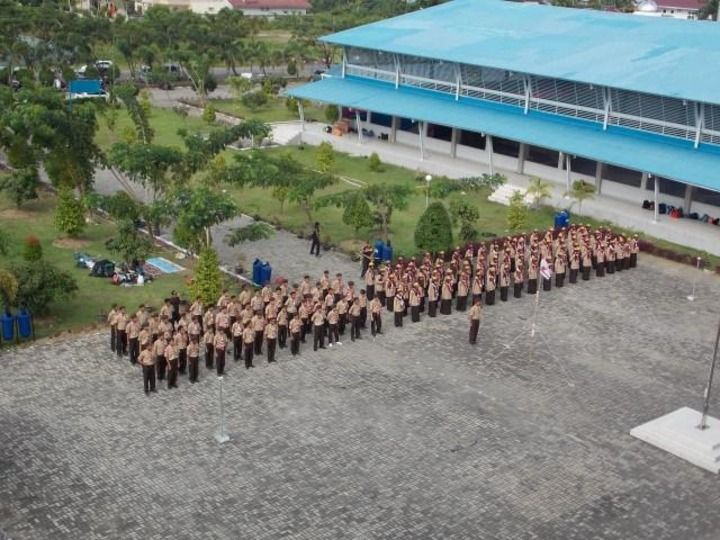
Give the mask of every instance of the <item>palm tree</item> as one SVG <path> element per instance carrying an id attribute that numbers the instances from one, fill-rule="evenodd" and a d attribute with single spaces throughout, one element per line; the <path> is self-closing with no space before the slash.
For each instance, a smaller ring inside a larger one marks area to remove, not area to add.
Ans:
<path id="1" fill-rule="evenodd" d="M 580 180 L 573 181 L 572 187 L 568 195 L 578 202 L 578 213 L 581 214 L 581 207 L 584 200 L 593 198 L 596 191 L 594 184 Z"/>
<path id="2" fill-rule="evenodd" d="M 542 204 L 543 200 L 548 199 L 552 196 L 552 192 L 550 183 L 545 181 L 538 177 L 532 177 L 527 188 L 527 194 L 531 196 L 533 209 L 537 209 Z"/>

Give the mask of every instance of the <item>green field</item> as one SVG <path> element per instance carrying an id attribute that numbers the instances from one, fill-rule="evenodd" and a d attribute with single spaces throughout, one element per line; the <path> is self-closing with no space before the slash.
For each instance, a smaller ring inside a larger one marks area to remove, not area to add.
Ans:
<path id="1" fill-rule="evenodd" d="M 107 222 L 89 225 L 78 241 L 60 238 L 53 223 L 54 196 L 44 193 L 39 200 L 27 202 L 19 211 L 0 193 L 0 227 L 9 234 L 11 243 L 9 255 L 1 258 L 3 263 L 21 259 L 24 240 L 28 235 L 35 235 L 41 242 L 45 260 L 70 273 L 77 280 L 78 290 L 73 298 L 52 304 L 48 316 L 36 320 L 36 337 L 45 337 L 89 327 L 98 322 L 99 314 L 107 312 L 111 303 L 121 303 L 134 310 L 142 303 L 158 306 L 173 288 L 182 294 L 186 292 L 185 279 L 189 271 L 173 274 L 165 274 L 142 287 L 122 287 L 111 284 L 108 278 L 89 277 L 89 270 L 75 267 L 73 252 L 80 251 L 95 256 L 116 260 L 104 247 L 104 242 L 115 233 L 115 224 Z M 158 248 L 156 253 L 172 260 L 174 254 Z"/>
<path id="2" fill-rule="evenodd" d="M 299 120 L 298 110 L 289 110 L 283 97 L 274 97 L 269 100 L 267 104 L 254 110 L 250 110 L 241 103 L 239 99 L 222 99 L 212 100 L 211 102 L 217 111 L 221 112 L 245 119 L 254 119 L 268 123 L 284 121 Z M 324 121 L 324 108 L 311 104 L 307 104 L 304 108 L 305 120 Z"/>

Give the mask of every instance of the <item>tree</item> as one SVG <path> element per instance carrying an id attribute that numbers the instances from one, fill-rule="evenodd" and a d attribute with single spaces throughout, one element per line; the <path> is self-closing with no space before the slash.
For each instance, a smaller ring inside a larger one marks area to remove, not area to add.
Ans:
<path id="1" fill-rule="evenodd" d="M 339 114 L 339 110 L 337 106 L 333 104 L 330 104 L 325 107 L 324 114 L 325 118 L 328 123 L 333 124 L 338 120 Z"/>
<path id="2" fill-rule="evenodd" d="M 268 99 L 267 94 L 260 90 L 255 91 L 246 93 L 241 96 L 240 100 L 243 105 L 252 111 L 256 111 L 267 103 Z"/>
<path id="3" fill-rule="evenodd" d="M 253 87 L 252 81 L 244 77 L 230 77 L 227 79 L 231 89 L 236 98 L 240 98 Z"/>
<path id="4" fill-rule="evenodd" d="M 176 227 L 176 239 L 180 241 L 183 246 L 195 252 L 212 246 L 211 228 L 216 225 L 232 218 L 238 214 L 238 208 L 234 201 L 221 191 L 214 190 L 206 186 L 199 186 L 192 190 L 182 190 L 175 196 L 175 205 L 177 218 Z"/>
<path id="5" fill-rule="evenodd" d="M 17 279 L 14 274 L 4 269 L 0 268 L 0 300 L 2 300 L 2 306 L 8 311 L 10 307 L 14 303 L 18 290 L 18 284 Z"/>
<path id="6" fill-rule="evenodd" d="M 0 228 L 0 255 L 4 256 L 8 254 L 10 246 L 10 237 L 8 233 L 4 230 Z"/>
<path id="7" fill-rule="evenodd" d="M 69 188 L 63 188 L 59 191 L 58 202 L 55 217 L 55 224 L 59 231 L 67 234 L 72 237 L 76 237 L 80 235 L 84 229 L 86 224 L 85 219 L 85 208 L 81 201 L 77 199 Z"/>
<path id="8" fill-rule="evenodd" d="M 330 172 L 333 169 L 335 160 L 335 155 L 333 147 L 329 142 L 325 141 L 320 144 L 317 151 L 316 160 L 318 168 L 321 172 L 326 173 Z"/>
<path id="9" fill-rule="evenodd" d="M 552 197 L 552 189 L 550 184 L 538 177 L 532 177 L 528 185 L 527 193 L 532 199 L 533 208 L 537 209 L 545 199 Z"/>
<path id="10" fill-rule="evenodd" d="M 33 262 L 16 263 L 10 266 L 10 271 L 15 277 L 18 285 L 14 305 L 27 307 L 36 315 L 42 315 L 46 313 L 51 302 L 65 299 L 71 296 L 78 288 L 77 284 L 73 276 L 66 272 L 60 270 L 45 260 L 41 265 Z"/>
<path id="11" fill-rule="evenodd" d="M 275 234 L 275 230 L 268 224 L 263 222 L 254 222 L 246 226 L 235 228 L 226 234 L 224 240 L 230 247 L 234 247 L 240 243 L 249 242 L 270 238 Z"/>
<path id="12" fill-rule="evenodd" d="M 153 144 L 117 142 L 113 146 L 110 153 L 110 163 L 126 174 L 128 178 L 149 190 L 153 201 L 163 195 L 171 186 L 173 178 L 180 177 L 183 171 L 183 153 L 176 148 Z"/>
<path id="13" fill-rule="evenodd" d="M 39 240 L 36 236 L 32 235 L 28 235 L 25 239 L 24 244 L 23 259 L 28 262 L 36 262 L 41 260 L 43 256 L 42 246 Z"/>
<path id="14" fill-rule="evenodd" d="M 528 208 L 524 200 L 524 195 L 519 190 L 515 190 L 509 201 L 509 206 L 507 214 L 507 222 L 510 230 L 514 232 L 523 230 L 527 227 L 528 219 Z"/>
<path id="15" fill-rule="evenodd" d="M 222 288 L 222 275 L 219 266 L 218 256 L 215 250 L 211 248 L 204 248 L 200 253 L 190 288 L 193 297 L 200 297 L 203 302 L 207 305 L 214 305 L 220 295 Z"/>
<path id="16" fill-rule="evenodd" d="M 203 121 L 209 124 L 213 124 L 216 120 L 216 112 L 214 106 L 210 103 L 205 105 L 202 113 L 202 117 Z"/>
<path id="17" fill-rule="evenodd" d="M 373 226 L 375 222 L 372 212 L 366 198 L 361 191 L 356 191 L 354 194 L 350 195 L 344 209 L 342 220 L 347 225 L 353 227 L 356 237 L 360 229 L 365 228 L 369 228 Z"/>
<path id="18" fill-rule="evenodd" d="M 384 171 L 382 162 L 379 156 L 376 152 L 372 152 L 370 156 L 369 155 L 368 167 L 370 171 L 379 173 Z"/>
<path id="19" fill-rule="evenodd" d="M 450 206 L 450 210 L 454 225 L 459 222 L 461 226 L 459 234 L 461 240 L 468 242 L 476 240 L 478 235 L 475 225 L 480 216 L 478 209 L 466 200 L 459 198 L 451 201 Z"/>
<path id="20" fill-rule="evenodd" d="M 33 166 L 29 166 L 16 170 L 9 174 L 4 175 L 0 175 L 0 191 L 5 191 L 18 208 L 26 201 L 38 198 L 37 190 L 40 184 L 37 168 Z"/>
<path id="21" fill-rule="evenodd" d="M 453 243 L 451 218 L 446 208 L 441 202 L 432 202 L 423 213 L 418 221 L 415 232 L 415 244 L 417 248 L 425 251 L 436 252 L 447 249 Z"/>
<path id="22" fill-rule="evenodd" d="M 143 205 L 134 200 L 126 191 L 119 191 L 110 196 L 102 197 L 100 201 L 100 206 L 114 219 L 118 221 L 127 220 L 134 222 L 138 220 L 141 216 L 143 211 Z"/>
<path id="23" fill-rule="evenodd" d="M 108 240 L 105 245 L 107 249 L 118 254 L 124 262 L 131 262 L 135 260 L 145 259 L 152 250 L 152 244 L 148 238 L 141 234 L 139 232 L 132 221 L 125 219 L 118 224 L 118 231 L 117 236 Z"/>
<path id="24" fill-rule="evenodd" d="M 585 200 L 594 198 L 596 190 L 594 185 L 588 182 L 581 180 L 577 180 L 573 182 L 571 190 L 568 194 L 570 197 L 578 202 L 578 213 L 581 213 L 582 202 Z"/>

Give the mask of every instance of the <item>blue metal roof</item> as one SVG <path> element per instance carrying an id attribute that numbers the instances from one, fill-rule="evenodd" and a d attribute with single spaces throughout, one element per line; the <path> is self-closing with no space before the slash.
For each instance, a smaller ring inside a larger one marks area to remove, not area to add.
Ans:
<path id="1" fill-rule="evenodd" d="M 706 21 L 691 21 L 660 17 L 652 17 L 495 0 L 456 0 L 441 5 L 326 36 L 321 40 L 339 45 L 352 46 L 494 68 L 711 103 L 720 103 L 720 24 Z"/>
<path id="2" fill-rule="evenodd" d="M 391 84 L 353 77 L 342 78 L 330 77 L 317 82 L 290 89 L 287 93 L 297 98 L 328 103 L 434 123 L 477 132 L 484 132 L 504 138 L 561 151 L 566 153 L 673 179 L 719 192 L 720 148 L 702 145 L 696 150 L 691 142 L 614 126 L 603 132 L 601 124 L 530 110 L 526 116 L 521 108 L 463 97 L 458 101 L 444 93 L 408 87 L 395 88 Z"/>

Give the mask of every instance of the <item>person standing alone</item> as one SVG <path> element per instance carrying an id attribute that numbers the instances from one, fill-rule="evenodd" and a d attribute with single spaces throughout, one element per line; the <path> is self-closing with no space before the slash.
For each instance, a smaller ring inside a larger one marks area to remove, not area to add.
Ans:
<path id="1" fill-rule="evenodd" d="M 310 255 L 316 255 L 318 258 L 320 255 L 320 229 L 319 222 L 315 222 L 313 228 L 311 235 L 311 246 Z"/>

